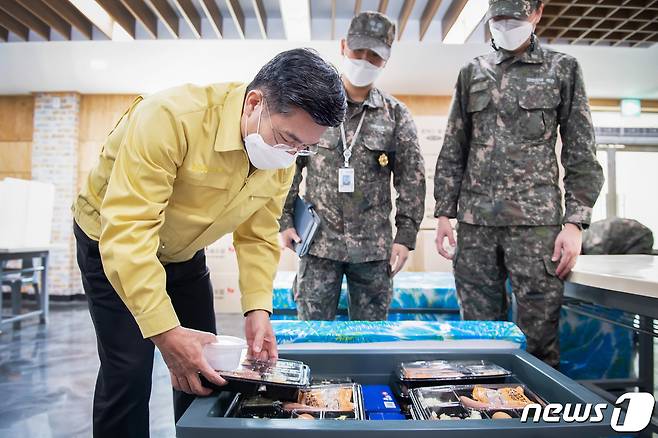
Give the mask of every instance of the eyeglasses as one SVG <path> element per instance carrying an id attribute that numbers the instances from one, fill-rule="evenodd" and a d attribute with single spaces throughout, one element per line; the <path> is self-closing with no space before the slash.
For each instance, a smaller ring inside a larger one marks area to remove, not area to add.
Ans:
<path id="1" fill-rule="evenodd" d="M 305 146 L 302 146 L 302 148 L 296 148 L 283 144 L 279 144 L 272 146 L 276 149 L 288 152 L 295 152 L 296 155 L 301 156 L 311 156 L 317 154 L 318 148 L 317 144 Z"/>
<path id="2" fill-rule="evenodd" d="M 295 147 L 288 145 L 284 143 L 279 143 L 277 136 L 278 131 L 274 126 L 271 118 L 271 114 L 269 108 L 265 99 L 263 99 L 268 116 L 268 119 L 277 144 L 273 145 L 272 147 L 278 150 L 289 152 L 294 152 L 298 156 L 311 156 L 317 154 L 318 146 L 317 144 L 307 145 L 302 145 L 299 147 Z"/>

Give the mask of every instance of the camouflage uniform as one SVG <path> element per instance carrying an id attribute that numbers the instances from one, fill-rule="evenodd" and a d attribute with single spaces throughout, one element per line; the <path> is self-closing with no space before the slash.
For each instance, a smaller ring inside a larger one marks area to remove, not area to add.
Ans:
<path id="1" fill-rule="evenodd" d="M 518 226 L 496 227 L 475 225 L 460 221 L 457 232 L 457 246 L 453 260 L 453 264 L 461 316 L 468 320 L 507 320 L 508 306 L 505 282 L 509 277 L 517 305 L 517 324 L 527 336 L 527 350 L 553 366 L 559 364 L 558 334 L 560 309 L 562 301 L 562 283 L 555 273 L 557 264 L 551 261 L 554 242 L 561 229 L 559 225 L 539 226 Z"/>
<path id="2" fill-rule="evenodd" d="M 602 170 L 596 159 L 594 133 L 581 71 L 575 58 L 543 48 L 535 41 L 517 59 L 513 53 L 502 50 L 476 58 L 460 71 L 447 125 L 444 144 L 437 162 L 435 178 L 435 215 L 459 219 L 458 246 L 454 262 L 455 274 L 463 319 L 487 320 L 505 319 L 505 300 L 504 281 L 509 275 L 518 304 L 518 324 L 527 336 L 529 351 L 553 366 L 559 364 L 558 319 L 563 290 L 561 281 L 555 277 L 555 264 L 550 261 L 556 237 L 564 223 L 575 223 L 585 228 L 590 221 L 592 207 L 598 196 L 603 180 Z M 490 16 L 506 15 L 525 18 L 537 2 L 526 0 L 490 0 Z M 555 150 L 558 126 L 563 145 L 560 160 L 565 169 L 564 187 L 566 211 L 562 210 L 562 197 L 558 179 L 558 163 Z"/>
<path id="3" fill-rule="evenodd" d="M 654 241 L 652 230 L 635 220 L 622 218 L 611 218 L 592 223 L 590 227 L 583 234 L 583 238 L 582 253 L 591 255 L 614 254 L 652 254 Z"/>
<path id="4" fill-rule="evenodd" d="M 295 298 L 299 319 L 310 320 L 335 320 L 340 293 L 342 286 L 343 274 L 348 277 L 348 312 L 351 320 L 385 320 L 392 296 L 391 269 L 387 260 L 382 260 L 360 263 L 348 263 L 315 256 L 308 254 L 300 260 L 299 271 L 295 286 Z"/>
<path id="5" fill-rule="evenodd" d="M 306 168 L 306 187 L 305 200 L 313 204 L 322 220 L 322 224 L 310 248 L 309 255 L 302 258 L 294 290 L 300 319 L 334 319 L 343 276 L 347 275 L 351 319 L 372 320 L 385 320 L 392 293 L 392 283 L 389 262 L 393 243 L 401 244 L 410 249 L 414 249 L 417 234 L 424 212 L 425 182 L 423 161 L 412 116 L 402 103 L 374 87 L 364 102 L 348 102 L 348 110 L 345 123 L 346 139 L 349 146 L 363 111 L 367 112 L 349 163 L 355 173 L 354 193 L 338 193 L 338 169 L 344 165 L 343 147 L 339 128 L 329 128 L 320 141 L 317 156 L 298 157 L 296 174 L 280 221 L 282 230 L 293 227 L 294 204 L 302 178 L 302 170 Z M 397 193 L 395 223 L 397 230 L 393 240 L 390 217 L 392 209 L 391 188 L 391 173 Z M 362 16 L 369 20 L 374 13 L 363 13 L 356 17 L 357 23 Z M 395 34 L 393 29 L 389 36 L 391 43 Z"/>

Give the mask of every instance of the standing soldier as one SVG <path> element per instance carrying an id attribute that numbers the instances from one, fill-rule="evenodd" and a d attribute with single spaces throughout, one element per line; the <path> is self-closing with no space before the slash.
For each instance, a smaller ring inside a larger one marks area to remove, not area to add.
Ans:
<path id="1" fill-rule="evenodd" d="M 316 156 L 298 158 L 296 174 L 280 221 L 284 244 L 291 249 L 299 239 L 293 224 L 294 205 L 302 178 L 302 170 L 306 168 L 306 200 L 314 205 L 322 223 L 308 254 L 302 257 L 294 288 L 299 318 L 303 320 L 333 320 L 336 314 L 343 276 L 347 276 L 349 295 L 349 315 L 352 320 L 385 320 L 392 295 L 392 277 L 401 270 L 415 245 L 416 237 L 424 211 L 425 182 L 423 161 L 412 116 L 405 105 L 372 85 L 389 59 L 396 26 L 384 15 L 374 12 L 363 12 L 353 18 L 346 39 L 341 40 L 341 52 L 343 56 L 342 79 L 348 99 L 348 111 L 344 125 L 327 131 L 321 139 Z M 390 218 L 392 207 L 390 182 L 392 173 L 397 194 L 395 223 L 397 231 L 393 240 Z"/>
<path id="2" fill-rule="evenodd" d="M 581 70 L 577 61 L 573 57 L 541 47 L 533 32 L 542 15 L 543 4 L 536 0 L 489 0 L 488 18 L 495 52 L 475 59 L 460 70 L 442 149 L 436 166 L 435 187 L 435 216 L 439 218 L 436 241 L 439 253 L 453 262 L 462 318 L 470 320 L 505 320 L 507 312 L 505 282 L 509 275 L 518 306 L 518 324 L 527 337 L 528 351 L 554 367 L 559 364 L 558 324 L 563 291 L 562 281 L 574 265 L 581 248 L 581 231 L 590 223 L 591 211 L 603 182 L 602 170 L 596 159 L 594 133 Z M 562 208 L 562 199 L 558 175 L 558 162 L 555 147 L 559 127 L 562 143 L 560 160 L 565 170 L 564 183 L 566 212 Z M 444 246 L 445 237 L 454 248 L 455 242 L 449 218 L 457 218 L 459 228 L 454 259 Z"/>

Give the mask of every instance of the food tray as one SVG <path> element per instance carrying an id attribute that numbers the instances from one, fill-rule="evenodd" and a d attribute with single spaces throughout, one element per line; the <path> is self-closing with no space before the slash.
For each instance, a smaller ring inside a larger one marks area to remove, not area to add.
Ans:
<path id="1" fill-rule="evenodd" d="M 302 362 L 298 361 L 282 359 L 275 361 L 264 361 L 249 359 L 244 359 L 238 368 L 232 371 L 223 371 L 219 374 L 229 382 L 227 386 L 216 388 L 224 391 L 237 392 L 250 395 L 261 393 L 268 398 L 275 400 L 294 400 L 299 389 L 308 387 L 310 383 L 310 368 Z"/>
<path id="2" fill-rule="evenodd" d="M 546 402 L 538 396 L 525 385 L 521 384 L 490 384 L 488 385 L 471 385 L 428 387 L 418 388 L 411 390 L 410 395 L 415 410 L 426 420 L 484 419 L 494 419 L 499 417 L 510 418 L 520 418 L 523 407 L 527 404 L 535 403 L 545 406 Z M 483 396 L 488 396 L 487 403 L 483 402 Z M 510 395 L 503 396 L 503 391 Z M 479 394 L 479 399 L 474 395 Z"/>
<path id="3" fill-rule="evenodd" d="M 238 393 L 225 413 L 224 417 L 263 419 L 288 418 L 312 419 L 308 416 L 301 416 L 301 414 L 308 413 L 315 419 L 348 419 L 361 420 L 365 418 L 362 398 L 361 385 L 354 384 L 322 385 L 301 389 L 296 396 L 296 401 L 285 401 L 273 399 L 260 394 L 255 395 Z"/>

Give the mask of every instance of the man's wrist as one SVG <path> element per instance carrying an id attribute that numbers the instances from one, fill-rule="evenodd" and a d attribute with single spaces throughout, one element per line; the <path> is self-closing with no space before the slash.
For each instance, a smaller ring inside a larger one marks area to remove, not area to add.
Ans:
<path id="1" fill-rule="evenodd" d="M 149 338 L 153 343 L 157 345 L 162 342 L 171 334 L 179 328 L 182 327 L 179 325 L 156 335 L 152 336 Z"/>
<path id="2" fill-rule="evenodd" d="M 569 222 L 565 223 L 565 226 L 570 225 L 576 228 L 580 231 L 583 231 L 583 226 L 581 223 L 573 222 Z"/>

